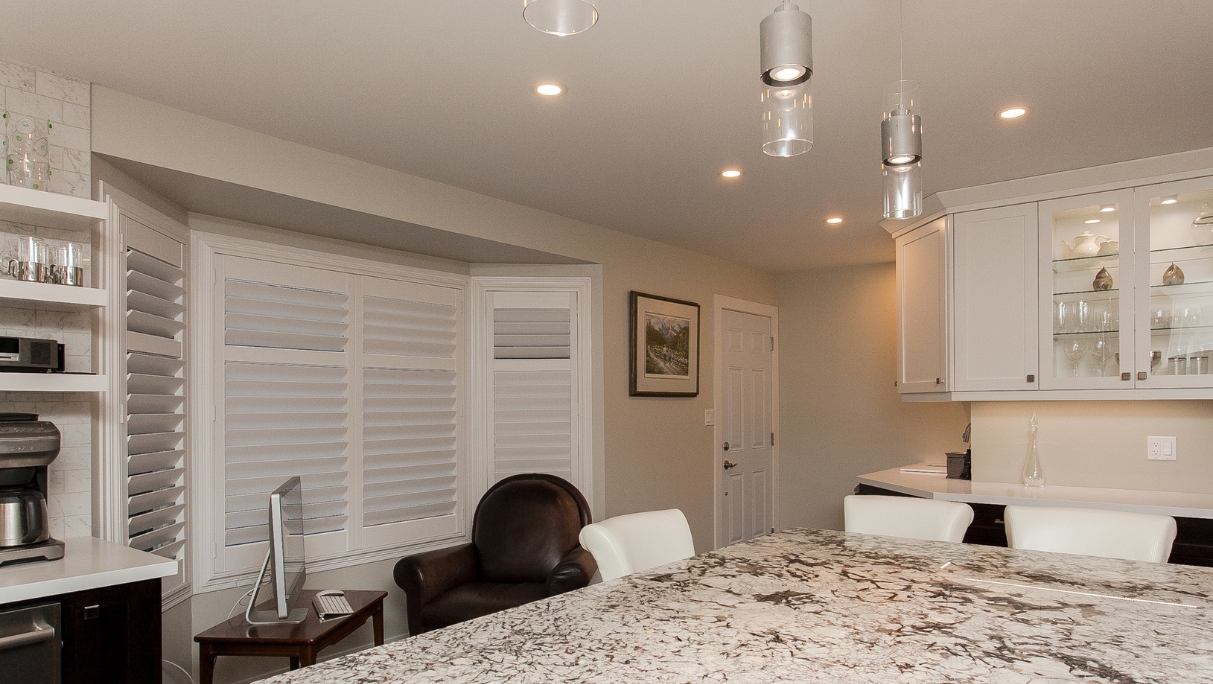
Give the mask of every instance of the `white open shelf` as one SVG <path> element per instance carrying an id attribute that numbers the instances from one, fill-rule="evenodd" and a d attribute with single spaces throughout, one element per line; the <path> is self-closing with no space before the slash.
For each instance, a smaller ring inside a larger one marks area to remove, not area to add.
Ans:
<path id="1" fill-rule="evenodd" d="M 78 230 L 90 230 L 97 220 L 108 218 L 108 205 L 102 202 L 71 196 L 8 185 L 0 184 L 0 219 L 11 222 L 63 229 Z"/>
<path id="2" fill-rule="evenodd" d="M 77 311 L 107 306 L 107 292 L 102 289 L 20 281 L 0 277 L 0 305 L 21 308 L 34 308 L 61 311 Z"/>
<path id="3" fill-rule="evenodd" d="M 51 373 L 22 373 L 0 372 L 0 391 L 35 392 L 102 392 L 108 389 L 107 377 L 103 375 Z"/>

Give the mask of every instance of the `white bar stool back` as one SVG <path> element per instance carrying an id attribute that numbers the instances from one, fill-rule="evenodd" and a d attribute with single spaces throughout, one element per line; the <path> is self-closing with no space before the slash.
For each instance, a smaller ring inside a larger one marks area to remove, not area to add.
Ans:
<path id="1" fill-rule="evenodd" d="M 968 504 L 910 497 L 867 495 L 849 495 L 844 498 L 845 532 L 959 543 L 963 541 L 964 535 L 974 516 L 972 508 Z"/>
<path id="2" fill-rule="evenodd" d="M 1006 507 L 1004 514 L 1008 543 L 1011 548 L 1024 549 L 1153 562 L 1167 562 L 1177 530 L 1175 520 L 1168 516 L 1095 509 L 1040 506 L 1011 506 Z"/>
<path id="3" fill-rule="evenodd" d="M 584 527 L 579 534 L 580 545 L 589 550 L 596 560 L 603 581 L 695 556 L 692 536 L 684 514 L 678 508 L 618 516 Z"/>

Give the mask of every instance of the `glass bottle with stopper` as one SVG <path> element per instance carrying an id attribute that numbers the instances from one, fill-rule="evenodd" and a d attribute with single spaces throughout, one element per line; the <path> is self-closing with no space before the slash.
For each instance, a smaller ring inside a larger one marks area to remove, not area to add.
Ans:
<path id="1" fill-rule="evenodd" d="M 1023 485 L 1030 487 L 1043 487 L 1046 480 L 1041 463 L 1037 443 L 1038 420 L 1034 410 L 1030 422 L 1028 449 L 1022 473 Z"/>

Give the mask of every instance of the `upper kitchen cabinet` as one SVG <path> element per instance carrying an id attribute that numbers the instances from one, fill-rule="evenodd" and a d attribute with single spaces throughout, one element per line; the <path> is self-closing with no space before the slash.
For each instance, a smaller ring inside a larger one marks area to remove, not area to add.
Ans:
<path id="1" fill-rule="evenodd" d="M 1213 399 L 1213 148 L 938 193 L 924 199 L 924 213 L 917 219 L 881 222 L 896 240 L 898 321 L 898 387 L 904 401 Z"/>
<path id="2" fill-rule="evenodd" d="M 1041 389 L 1129 389 L 1133 388 L 1134 252 L 1133 190 L 1123 190 L 1040 202 L 1040 301 L 1039 305 Z"/>
<path id="3" fill-rule="evenodd" d="M 947 391 L 947 291 L 948 217 L 941 218 L 898 237 L 896 241 L 896 274 L 898 298 L 898 356 L 896 385 L 901 393 L 935 393 Z"/>
<path id="4" fill-rule="evenodd" d="M 953 217 L 953 321 L 954 381 L 951 389 L 958 391 L 993 391 L 1034 389 L 1038 386 L 1037 315 L 1037 263 L 1038 223 L 1035 203 L 959 213 Z"/>
<path id="5" fill-rule="evenodd" d="M 1134 270 L 1137 304 L 1134 312 L 1136 353 L 1136 386 L 1146 388 L 1213 388 L 1210 359 L 1213 354 L 1213 177 L 1140 187 L 1133 190 L 1136 222 L 1137 264 Z"/>

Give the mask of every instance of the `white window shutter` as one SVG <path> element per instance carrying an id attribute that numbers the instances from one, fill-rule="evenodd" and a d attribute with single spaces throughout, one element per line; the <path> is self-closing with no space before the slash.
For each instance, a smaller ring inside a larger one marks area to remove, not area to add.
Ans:
<path id="1" fill-rule="evenodd" d="M 365 548 L 448 535 L 458 530 L 459 386 L 457 381 L 460 290 L 450 288 L 371 277 L 361 277 L 362 470 L 362 538 Z"/>
<path id="2" fill-rule="evenodd" d="M 124 293 L 125 305 L 124 355 L 127 488 L 127 540 L 131 547 L 179 560 L 179 575 L 162 581 L 162 591 L 167 595 L 187 584 L 186 541 L 187 526 L 184 376 L 185 282 L 185 240 L 167 236 L 123 215 L 120 223 L 125 251 Z"/>
<path id="3" fill-rule="evenodd" d="M 319 269 L 223 255 L 218 261 L 222 302 L 222 341 L 216 370 L 222 391 L 221 424 L 215 439 L 223 450 L 221 559 L 215 566 L 228 572 L 248 569 L 261 561 L 268 536 L 267 502 L 269 493 L 295 474 L 302 478 L 309 559 L 347 552 L 350 403 L 351 377 L 347 350 L 350 338 L 349 276 Z"/>
<path id="4" fill-rule="evenodd" d="M 585 483 L 580 466 L 579 450 L 581 425 L 577 407 L 581 380 L 578 376 L 578 293 L 574 291 L 493 291 L 487 293 L 486 329 L 491 331 L 492 354 L 489 363 L 488 443 L 492 457 L 492 482 L 520 473 L 537 472 L 558 475 L 582 489 Z"/>

